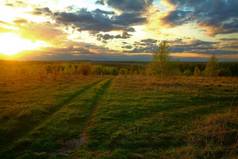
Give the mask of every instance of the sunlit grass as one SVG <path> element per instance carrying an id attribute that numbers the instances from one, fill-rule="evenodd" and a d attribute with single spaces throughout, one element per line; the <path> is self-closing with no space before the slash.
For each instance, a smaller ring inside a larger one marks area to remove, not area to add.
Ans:
<path id="1" fill-rule="evenodd" d="M 167 76 L 163 77 L 135 74 L 128 71 L 113 76 L 103 75 L 101 66 L 95 68 L 88 63 L 78 64 L 69 63 L 13 62 L 2 62 L 0 72 L 0 105 L 0 157 L 5 159 L 18 157 L 25 158 L 106 158 L 194 158 L 205 156 L 212 159 L 224 157 L 225 158 L 236 156 L 237 152 L 237 112 L 236 107 L 238 103 L 237 92 L 238 88 L 237 77 Z M 106 70 L 112 73 L 116 70 L 106 68 Z"/>

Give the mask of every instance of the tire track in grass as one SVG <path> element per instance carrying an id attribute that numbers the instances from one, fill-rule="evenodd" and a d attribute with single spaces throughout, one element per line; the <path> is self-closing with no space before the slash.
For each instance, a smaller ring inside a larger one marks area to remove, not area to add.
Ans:
<path id="1" fill-rule="evenodd" d="M 17 142 L 28 135 L 36 129 L 42 125 L 50 119 L 51 117 L 52 116 L 62 109 L 64 106 L 68 104 L 77 97 L 79 96 L 89 89 L 101 82 L 103 80 L 99 80 L 97 81 L 92 83 L 81 87 L 81 88 L 73 93 L 65 99 L 50 109 L 49 108 L 49 113 L 47 113 L 47 116 L 33 126 L 28 126 L 30 127 L 25 129 L 24 133 L 18 135 L 18 138 L 11 139 L 12 141 L 11 143 L 11 141 L 7 144 L 11 144 L 9 146 L 5 145 L 6 147 L 5 149 L 1 150 L 0 151 L 0 157 L 3 154 L 7 153 L 7 152 L 12 150 L 17 144 Z"/>
<path id="2" fill-rule="evenodd" d="M 84 127 L 81 133 L 80 137 L 80 141 L 79 146 L 86 144 L 88 141 L 88 136 L 87 131 L 92 121 L 91 120 L 93 115 L 96 111 L 98 106 L 98 103 L 103 96 L 106 92 L 110 86 L 112 81 L 113 80 L 109 80 L 108 82 L 107 80 L 107 84 L 106 82 L 104 86 L 103 84 L 103 86 L 99 91 L 95 98 L 94 102 L 92 104 L 93 106 L 89 115 L 87 119 Z"/>
<path id="3" fill-rule="evenodd" d="M 98 104 L 107 91 L 110 86 L 112 82 L 112 79 L 110 79 L 106 81 L 96 93 L 95 96 L 93 96 L 91 101 L 87 104 L 91 107 L 91 109 L 86 119 L 81 132 L 79 138 L 70 140 L 68 140 L 65 144 L 57 153 L 60 155 L 64 156 L 68 156 L 73 153 L 73 151 L 88 143 L 88 136 L 87 132 L 90 125 L 92 121 L 92 118 L 94 114 L 97 110 L 98 106 Z"/>

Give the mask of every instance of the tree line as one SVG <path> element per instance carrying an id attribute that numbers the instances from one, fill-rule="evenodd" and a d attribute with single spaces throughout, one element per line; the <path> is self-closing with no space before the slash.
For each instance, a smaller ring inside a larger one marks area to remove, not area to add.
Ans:
<path id="1" fill-rule="evenodd" d="M 153 57 L 153 61 L 149 64 L 148 65 L 146 69 L 146 73 L 152 75 L 168 76 L 169 75 L 185 75 L 204 76 L 229 76 L 233 75 L 229 67 L 223 67 L 225 66 L 219 64 L 218 60 L 215 55 L 212 55 L 208 61 L 205 66 L 205 68 L 198 65 L 193 68 L 189 67 L 186 69 L 182 69 L 180 63 L 178 62 L 174 62 L 170 61 L 169 54 L 169 46 L 167 42 L 166 41 L 162 41 L 159 45 L 159 47 L 158 51 L 154 53 Z"/>

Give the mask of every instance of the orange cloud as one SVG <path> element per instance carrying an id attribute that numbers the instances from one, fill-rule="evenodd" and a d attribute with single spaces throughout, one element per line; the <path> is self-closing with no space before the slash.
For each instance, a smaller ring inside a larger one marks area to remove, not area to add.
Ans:
<path id="1" fill-rule="evenodd" d="M 67 34 L 62 31 L 59 26 L 47 23 L 28 23 L 25 25 L 19 26 L 19 33 L 24 37 L 28 39 L 35 40 L 40 40 L 45 41 L 49 43 L 54 45 L 58 45 L 62 43 L 63 41 L 67 40 Z"/>

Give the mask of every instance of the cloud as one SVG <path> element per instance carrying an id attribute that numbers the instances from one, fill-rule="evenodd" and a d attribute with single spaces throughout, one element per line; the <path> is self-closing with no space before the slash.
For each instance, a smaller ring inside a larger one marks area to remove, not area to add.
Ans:
<path id="1" fill-rule="evenodd" d="M 226 41 L 237 41 L 238 43 L 238 38 L 222 38 L 219 40 Z"/>
<path id="2" fill-rule="evenodd" d="M 27 2 L 26 4 L 23 0 L 10 0 L 6 2 L 5 5 L 11 7 L 26 7 L 27 6 Z"/>
<path id="3" fill-rule="evenodd" d="M 170 41 L 171 49 L 171 53 L 180 53 L 219 54 L 237 54 L 237 40 L 230 38 L 236 36 L 229 33 L 238 33 L 238 14 L 237 10 L 238 4 L 238 0 L 162 0 L 156 2 L 152 0 L 98 0 L 96 5 L 90 2 L 83 7 L 89 6 L 89 10 L 83 8 L 70 2 L 61 2 L 66 8 L 60 8 L 51 4 L 57 4 L 58 2 L 47 3 L 41 2 L 33 2 L 21 0 L 7 0 L 7 10 L 12 9 L 12 13 L 16 9 L 16 16 L 10 20 L 5 24 L 0 21 L 0 32 L 5 32 L 10 31 L 18 34 L 33 41 L 38 40 L 52 44 L 47 53 L 51 57 L 56 57 L 75 58 L 83 55 L 92 57 L 95 55 L 114 54 L 119 54 L 121 50 L 132 55 L 149 55 L 158 49 L 158 44 L 156 39 L 175 39 L 177 36 L 184 39 L 178 39 Z M 103 47 L 87 44 L 77 43 L 71 42 L 84 40 L 83 38 L 87 39 L 90 43 L 101 44 Z M 228 34 L 230 35 L 221 35 L 212 37 L 202 34 L 204 30 L 213 34 Z M 174 28 L 167 29 L 165 23 Z M 111 47 L 116 50 L 109 50 L 104 47 Z M 202 41 L 205 40 L 218 41 L 216 42 Z M 169 3 L 164 5 L 163 1 Z M 23 5 L 28 5 L 23 9 Z M 151 38 L 141 40 L 141 38 L 147 38 Z M 109 43 L 103 45 L 102 42 Z M 200 40 L 193 39 L 198 37 Z M 20 9 L 14 8 L 19 6 Z M 28 10 L 32 7 L 32 11 Z M 114 41 L 110 43 L 114 39 Z"/>
<path id="4" fill-rule="evenodd" d="M 106 4 L 111 7 L 115 9 L 119 10 L 123 12 L 140 12 L 144 11 L 151 5 L 152 5 L 153 0 L 98 0 L 97 3 L 100 4 L 104 5 Z"/>
<path id="5" fill-rule="evenodd" d="M 17 19 L 13 21 L 15 22 L 14 23 L 19 25 L 20 24 L 24 24 L 29 22 L 25 19 Z"/>
<path id="6" fill-rule="evenodd" d="M 233 19 L 232 21 L 224 23 L 221 27 L 222 27 L 222 29 L 220 33 L 231 33 L 238 32 L 238 16 L 237 19 Z"/>
<path id="7" fill-rule="evenodd" d="M 213 34 L 217 34 L 230 33 L 238 32 L 238 11 L 237 13 L 238 1 L 236 0 L 183 0 L 166 0 L 166 1 L 175 6 L 175 10 L 171 11 L 163 20 L 165 23 L 176 26 L 181 24 L 193 22 L 197 22 L 200 26 L 204 27 L 209 32 Z"/>
<path id="8" fill-rule="evenodd" d="M 33 40 L 40 40 L 53 44 L 58 45 L 65 42 L 67 39 L 67 34 L 65 33 L 59 28 L 55 25 L 50 23 L 39 23 L 29 22 L 21 25 L 19 26 L 18 24 L 19 29 L 19 33 L 24 37 Z"/>
<path id="9" fill-rule="evenodd" d="M 105 5 L 107 5 L 113 9 L 119 10 L 121 12 L 116 14 L 114 11 L 106 11 L 99 9 L 93 11 L 89 11 L 86 9 L 79 9 L 78 11 L 70 12 L 59 12 L 51 13 L 51 11 L 46 8 L 39 9 L 35 10 L 35 13 L 40 14 L 45 13 L 43 14 L 47 15 L 51 14 L 54 20 L 55 19 L 57 23 L 61 23 L 65 25 L 71 25 L 75 27 L 80 31 L 101 32 L 99 31 L 106 32 L 117 30 L 126 31 L 135 31 L 131 28 L 136 25 L 142 25 L 147 22 L 147 17 L 143 14 L 148 7 L 152 5 L 152 0 L 120 0 L 122 1 L 114 0 L 101 0 L 96 2 Z"/>
<path id="10" fill-rule="evenodd" d="M 67 25 L 73 25 L 73 26 L 78 28 L 79 31 L 83 31 L 85 30 L 94 32 L 105 31 L 117 30 L 121 30 L 125 29 L 125 26 L 121 26 L 113 24 L 113 23 L 109 17 L 109 16 L 97 11 L 92 12 L 88 11 L 85 9 L 80 9 L 80 10 L 74 13 L 66 12 L 58 12 L 54 13 L 53 18 L 55 18 L 57 22 L 57 23 L 61 23 Z"/>
<path id="11" fill-rule="evenodd" d="M 170 43 L 171 47 L 171 51 L 174 52 L 196 52 L 202 50 L 207 51 L 213 49 L 215 49 L 217 44 L 219 43 L 215 42 L 210 42 L 198 40 L 194 40 L 190 42 L 184 42 L 181 40 L 177 40 L 175 41 L 171 41 Z"/>
<path id="12" fill-rule="evenodd" d="M 97 40 L 102 41 L 106 43 L 108 41 L 106 40 L 119 39 L 127 39 L 131 37 L 131 34 L 127 33 L 129 32 L 123 31 L 122 34 L 114 35 L 107 34 L 103 34 L 101 33 L 97 34 Z"/>
<path id="13" fill-rule="evenodd" d="M 75 27 L 80 31 L 101 32 L 99 31 L 106 32 L 117 30 L 125 31 L 130 32 L 134 31 L 134 30 L 131 26 L 138 24 L 144 23 L 145 22 L 145 18 L 141 17 L 135 17 L 138 16 L 131 13 L 130 14 L 114 15 L 114 12 L 109 12 L 97 9 L 93 11 L 89 11 L 86 9 L 81 9 L 76 12 L 57 12 L 52 14 L 52 17 L 55 19 L 57 23 L 66 25 L 70 25 Z M 111 15 L 113 16 L 108 16 Z"/>
<path id="14" fill-rule="evenodd" d="M 30 60 L 95 60 L 100 60 L 104 61 L 109 60 L 121 60 L 119 59 L 127 60 L 127 58 L 126 54 L 106 48 L 87 43 L 84 43 L 80 42 L 80 43 L 71 41 L 71 42 L 66 45 L 68 46 L 60 47 L 51 47 L 38 51 L 34 51 L 34 54 L 26 52 L 24 56 L 23 54 L 19 59 Z M 128 59 L 132 59 L 134 58 L 130 58 Z"/>
<path id="15" fill-rule="evenodd" d="M 43 15 L 50 16 L 54 13 L 47 7 L 43 7 L 45 8 L 34 8 L 33 12 L 31 13 L 34 15 Z"/>
<path id="16" fill-rule="evenodd" d="M 138 16 L 138 13 L 134 12 L 132 13 L 124 13 L 118 16 L 113 16 L 112 19 L 115 24 L 126 26 L 129 25 L 127 26 L 134 25 L 141 25 L 145 23 L 147 19 L 148 18 L 142 15 Z"/>
<path id="17" fill-rule="evenodd" d="M 97 9 L 90 11 L 84 8 L 78 9 L 75 8 L 70 10 L 60 11 L 54 12 L 47 7 L 39 8 L 35 8 L 32 13 L 35 15 L 48 16 L 57 22 L 56 23 L 74 27 L 79 31 L 88 31 L 94 33 L 100 32 L 119 31 L 125 31 L 130 32 L 134 31 L 133 26 L 146 24 L 147 20 L 147 17 L 145 13 L 147 8 L 152 5 L 153 0 L 120 0 L 122 1 L 114 0 L 101 0 L 96 2 L 104 5 L 108 5 L 113 10 L 118 10 L 121 12 L 108 11 Z"/>
<path id="18" fill-rule="evenodd" d="M 235 46 L 237 45 L 230 43 L 226 44 L 225 45 L 223 41 L 219 42 L 211 42 L 207 41 L 195 40 L 187 42 L 180 40 L 176 40 L 174 41 L 170 41 L 171 49 L 170 48 L 171 53 L 192 53 L 209 54 L 207 55 L 212 54 L 220 55 L 222 54 L 227 55 L 234 54 L 238 54 L 238 51 L 236 47 Z"/>
<path id="19" fill-rule="evenodd" d="M 168 16 L 166 16 L 163 20 L 167 22 L 165 23 L 167 23 L 174 26 L 176 25 L 180 25 L 182 24 L 191 22 L 192 19 L 193 21 L 193 15 L 191 14 L 194 14 L 190 11 L 174 10 L 175 11 L 171 11 Z"/>
<path id="20" fill-rule="evenodd" d="M 113 23 L 117 24 L 118 25 L 128 26 L 137 25 L 142 25 L 146 23 L 147 21 L 147 16 L 144 14 L 151 5 L 152 7 L 152 4 L 153 0 L 119 0 L 121 1 L 115 0 L 98 0 L 96 3 L 98 4 L 107 5 L 113 9 L 120 11 L 120 14 L 116 15 L 115 14 L 112 18 Z"/>
<path id="21" fill-rule="evenodd" d="M 153 53 L 157 51 L 159 47 L 158 48 L 157 41 L 156 39 L 143 39 L 143 40 L 135 42 L 134 43 L 133 45 L 130 45 L 126 43 L 122 46 L 123 49 L 127 49 L 124 51 L 131 53 Z"/>
<path id="22" fill-rule="evenodd" d="M 113 15 L 115 14 L 115 12 L 111 11 L 106 11 L 99 9 L 97 9 L 94 11 L 102 14 Z"/>
<path id="23" fill-rule="evenodd" d="M 225 55 L 238 54 L 238 51 L 235 42 L 233 43 L 223 44 L 223 42 L 213 42 L 198 40 L 194 40 L 184 41 L 181 39 L 175 39 L 177 40 L 168 41 L 168 42 L 170 46 L 170 51 L 172 54 L 175 53 L 196 53 L 210 55 L 208 54 Z M 121 47 L 126 50 L 123 51 L 130 53 L 135 53 L 139 54 L 150 53 L 148 54 L 154 53 L 159 50 L 158 41 L 155 39 L 145 39 L 136 42 L 132 45 L 126 43 Z"/>

